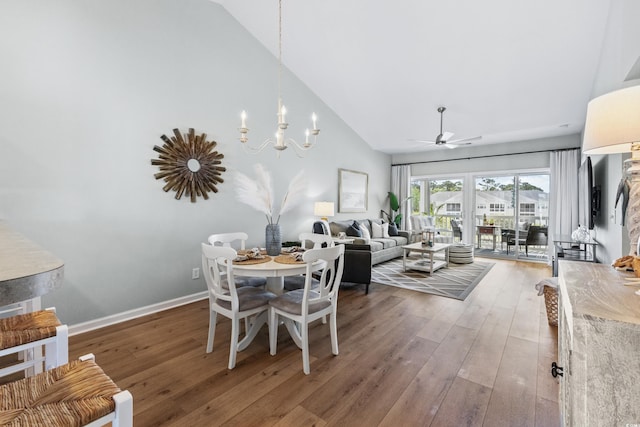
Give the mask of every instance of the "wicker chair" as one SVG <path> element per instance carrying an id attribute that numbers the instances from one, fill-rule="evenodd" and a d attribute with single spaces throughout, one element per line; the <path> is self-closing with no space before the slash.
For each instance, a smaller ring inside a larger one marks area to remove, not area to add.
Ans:
<path id="1" fill-rule="evenodd" d="M 461 241 L 462 241 L 462 232 L 461 221 L 453 218 L 450 220 L 454 241 L 456 237 Z"/>
<path id="2" fill-rule="evenodd" d="M 65 364 L 68 360 L 68 328 L 60 322 L 55 313 L 54 307 L 49 309 L 21 314 L 6 318 L 0 319 L 0 357 L 11 355 L 21 354 L 23 359 L 0 369 L 0 376 L 4 377 L 24 370 L 27 376 Z M 44 348 L 46 354 L 42 357 L 42 347 Z"/>
<path id="3" fill-rule="evenodd" d="M 0 425 L 67 426 L 102 426 L 110 423 L 114 427 L 133 427 L 133 397 L 128 391 L 122 391 L 102 370 L 95 362 L 91 353 L 79 359 L 31 377 L 0 385 L 0 400 L 3 406 L 0 412 Z"/>

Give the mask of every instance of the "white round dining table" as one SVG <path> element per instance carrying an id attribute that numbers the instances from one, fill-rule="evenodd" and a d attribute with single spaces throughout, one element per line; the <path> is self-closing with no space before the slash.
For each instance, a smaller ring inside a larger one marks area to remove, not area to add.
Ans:
<path id="1" fill-rule="evenodd" d="M 284 277 L 304 274 L 306 271 L 306 263 L 287 264 L 278 262 L 272 257 L 269 261 L 257 264 L 251 264 L 233 263 L 234 275 L 240 276 L 263 277 L 267 278 L 267 289 L 272 292 L 278 295 L 282 294 L 284 290 Z M 312 271 L 317 271 L 323 269 L 325 265 L 325 261 L 319 260 L 312 264 Z"/>

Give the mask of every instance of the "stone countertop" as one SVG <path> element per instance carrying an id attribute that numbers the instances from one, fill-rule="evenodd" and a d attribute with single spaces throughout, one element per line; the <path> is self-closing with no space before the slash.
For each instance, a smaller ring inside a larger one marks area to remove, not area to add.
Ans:
<path id="1" fill-rule="evenodd" d="M 607 319 L 634 324 L 640 324 L 640 296 L 635 294 L 639 286 L 625 286 L 625 278 L 634 277 L 633 272 L 619 271 L 609 265 L 559 260 L 559 267 L 565 283 L 560 289 L 560 293 L 566 293 L 564 301 L 565 309 L 572 311 L 572 316 L 594 319 Z"/>
<path id="2" fill-rule="evenodd" d="M 7 305 L 41 296 L 61 286 L 63 278 L 64 262 L 13 230 L 4 222 L 0 221 L 0 306 Z"/>

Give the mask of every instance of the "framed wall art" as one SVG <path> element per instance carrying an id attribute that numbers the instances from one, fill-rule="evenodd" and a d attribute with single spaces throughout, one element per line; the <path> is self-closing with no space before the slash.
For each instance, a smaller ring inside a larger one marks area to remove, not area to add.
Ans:
<path id="1" fill-rule="evenodd" d="M 344 169 L 339 169 L 339 185 L 338 212 L 345 213 L 350 213 L 367 212 L 368 206 L 368 175 L 367 173 Z"/>

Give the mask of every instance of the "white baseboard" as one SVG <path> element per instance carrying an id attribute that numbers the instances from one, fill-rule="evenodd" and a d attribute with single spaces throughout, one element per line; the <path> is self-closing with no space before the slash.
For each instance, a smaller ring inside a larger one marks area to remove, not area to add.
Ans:
<path id="1" fill-rule="evenodd" d="M 208 298 L 208 291 L 198 293 L 139 308 L 78 324 L 69 326 L 68 330 L 70 336 L 76 335 L 115 324 L 176 307 L 202 300 Z"/>

